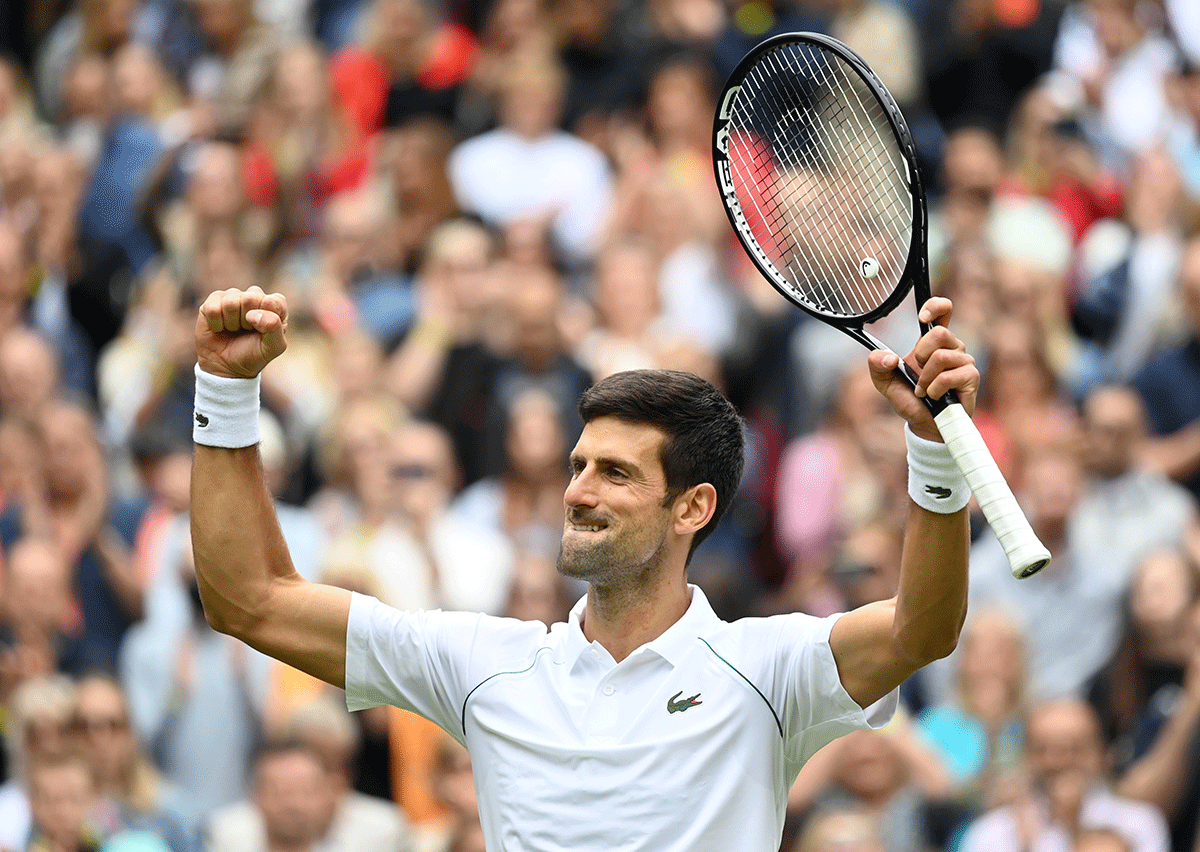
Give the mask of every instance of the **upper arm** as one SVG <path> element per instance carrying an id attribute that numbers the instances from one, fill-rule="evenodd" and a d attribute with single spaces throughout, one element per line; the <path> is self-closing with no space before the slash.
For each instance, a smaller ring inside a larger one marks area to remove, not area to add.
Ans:
<path id="1" fill-rule="evenodd" d="M 845 690 L 860 707 L 867 708 L 897 687 L 921 666 L 902 653 L 895 632 L 896 598 L 864 605 L 841 616 L 832 627 L 829 642 L 837 667 L 839 678 Z"/>
<path id="2" fill-rule="evenodd" d="M 348 590 L 306 581 L 297 574 L 293 579 L 279 579 L 271 583 L 267 598 L 253 619 L 228 631 L 259 651 L 280 661 L 339 688 L 345 688 L 346 646 L 351 596 Z"/>

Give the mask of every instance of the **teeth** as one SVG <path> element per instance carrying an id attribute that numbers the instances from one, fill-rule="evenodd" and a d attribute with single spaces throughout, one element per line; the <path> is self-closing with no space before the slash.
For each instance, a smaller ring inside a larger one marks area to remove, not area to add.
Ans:
<path id="1" fill-rule="evenodd" d="M 574 529 L 578 531 L 593 531 L 591 532 L 599 531 L 602 527 L 595 525 L 574 525 Z"/>

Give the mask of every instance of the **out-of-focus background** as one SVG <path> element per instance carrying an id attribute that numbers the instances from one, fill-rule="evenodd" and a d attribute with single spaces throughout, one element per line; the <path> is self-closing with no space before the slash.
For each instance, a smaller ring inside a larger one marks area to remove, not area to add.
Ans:
<path id="1" fill-rule="evenodd" d="M 557 622 L 581 593 L 555 572 L 567 454 L 581 427 L 574 405 L 584 387 L 615 370 L 651 366 L 694 370 L 723 388 L 746 418 L 750 463 L 727 521 L 697 552 L 690 572 L 723 617 L 833 613 L 894 594 L 907 500 L 902 425 L 872 389 L 860 347 L 788 306 L 757 274 L 736 244 L 716 194 L 709 153 L 714 94 L 740 56 L 770 33 L 815 29 L 847 41 L 880 73 L 908 117 L 929 187 L 933 289 L 955 299 L 954 323 L 984 375 L 976 421 L 1055 562 L 1037 578 L 1014 582 L 992 534 L 977 519 L 971 565 L 971 613 L 958 651 L 904 684 L 902 713 L 886 730 L 844 737 L 815 756 L 792 789 L 782 850 L 804 852 L 1197 852 L 1200 840 L 1200 4 L 1187 0 L 32 0 L 0 6 L 0 702 L 0 850 L 210 852 L 482 851 L 468 754 L 438 730 L 399 710 L 347 713 L 341 695 L 207 628 L 199 609 L 187 531 L 196 306 L 213 290 L 257 284 L 290 300 L 290 350 L 263 374 L 262 459 L 299 572 L 410 608 L 466 609 Z M 903 309 L 879 333 L 906 348 L 918 330 Z"/>

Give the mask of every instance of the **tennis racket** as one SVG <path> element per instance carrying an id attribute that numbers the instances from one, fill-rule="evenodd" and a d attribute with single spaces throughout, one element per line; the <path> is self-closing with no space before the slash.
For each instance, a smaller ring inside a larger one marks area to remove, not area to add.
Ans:
<path id="1" fill-rule="evenodd" d="M 862 58 L 836 39 L 813 33 L 791 33 L 767 39 L 743 58 L 720 93 L 713 137 L 714 167 L 725 210 L 743 247 L 762 274 L 788 301 L 873 350 L 892 351 L 863 327 L 893 311 L 913 289 L 918 309 L 930 296 L 926 235 L 926 205 L 912 139 L 895 100 Z M 970 417 L 952 394 L 937 400 L 924 398 L 944 439 L 1008 557 L 1014 577 L 1025 578 L 1039 572 L 1051 557 L 1034 533 Z M 914 389 L 917 378 L 902 360 L 898 371 Z"/>

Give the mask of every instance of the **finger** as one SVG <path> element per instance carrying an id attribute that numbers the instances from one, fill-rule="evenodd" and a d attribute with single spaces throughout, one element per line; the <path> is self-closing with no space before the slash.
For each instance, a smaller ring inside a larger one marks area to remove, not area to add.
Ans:
<path id="1" fill-rule="evenodd" d="M 221 293 L 220 305 L 221 305 L 222 330 L 230 332 L 242 329 L 243 314 L 242 299 L 243 294 L 237 290 L 226 290 Z"/>
<path id="2" fill-rule="evenodd" d="M 288 319 L 288 311 L 286 298 L 280 293 L 266 294 L 261 301 L 259 306 L 261 309 L 270 311 L 279 316 L 283 324 L 283 327 L 286 331 Z"/>
<path id="3" fill-rule="evenodd" d="M 223 292 L 214 292 L 209 295 L 202 304 L 200 310 L 200 319 L 210 333 L 216 334 L 224 331 L 224 323 L 222 309 Z"/>
<path id="4" fill-rule="evenodd" d="M 246 290 L 240 293 L 240 315 L 238 328 L 245 331 L 253 330 L 253 325 L 247 318 L 247 314 L 251 311 L 259 309 L 265 294 L 259 286 L 252 286 Z"/>
<path id="5" fill-rule="evenodd" d="M 920 308 L 917 318 L 922 322 L 934 325 L 947 326 L 952 316 L 953 308 L 951 301 L 945 297 L 935 296 L 927 300 Z"/>
<path id="6" fill-rule="evenodd" d="M 926 393 L 934 399 L 939 399 L 951 390 L 955 391 L 959 400 L 970 414 L 973 410 L 973 405 L 978 386 L 978 372 L 972 364 L 941 371 L 927 386 Z"/>
<path id="7" fill-rule="evenodd" d="M 934 326 L 918 340 L 911 353 L 912 356 L 920 366 L 924 366 L 935 352 L 942 350 L 965 352 L 965 344 L 960 340 L 947 328 L 943 326 Z"/>
<path id="8" fill-rule="evenodd" d="M 246 317 L 251 328 L 260 333 L 262 352 L 268 361 L 274 359 L 286 349 L 285 320 L 276 312 L 260 308 L 247 312 Z"/>

